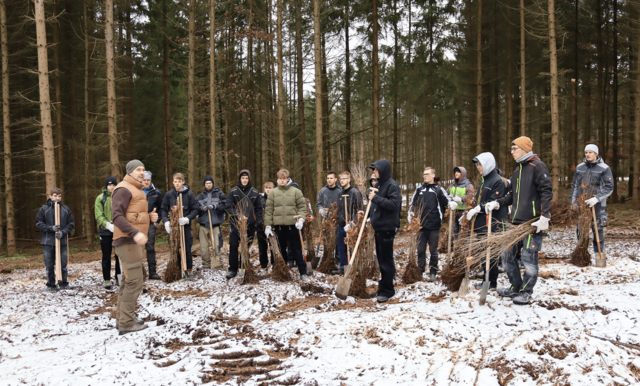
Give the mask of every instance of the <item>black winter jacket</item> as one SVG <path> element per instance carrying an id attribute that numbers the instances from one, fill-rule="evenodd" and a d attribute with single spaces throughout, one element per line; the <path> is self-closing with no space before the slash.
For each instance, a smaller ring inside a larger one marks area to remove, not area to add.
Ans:
<path id="1" fill-rule="evenodd" d="M 156 188 L 152 183 L 150 188 L 147 192 L 144 188 L 143 191 L 147 195 L 148 208 L 148 212 L 151 213 L 154 208 L 159 216 L 159 221 L 161 218 L 163 200 L 163 196 L 160 189 Z"/>
<path id="2" fill-rule="evenodd" d="M 497 200 L 502 208 L 512 204 L 511 219 L 512 224 L 521 224 L 541 215 L 550 219 L 551 202 L 553 198 L 552 182 L 550 174 L 546 165 L 534 154 L 533 156 L 521 163 L 514 171 L 511 177 L 511 184 L 510 189 L 504 197 Z"/>
<path id="3" fill-rule="evenodd" d="M 206 187 L 203 191 L 197 198 L 199 208 L 198 223 L 207 228 L 210 228 L 209 221 L 209 215 L 207 207 L 209 205 L 215 205 L 215 209 L 210 211 L 211 213 L 211 220 L 214 227 L 223 223 L 225 218 L 226 198 L 225 194 L 217 187 L 214 186 L 210 191 L 206 191 Z"/>
<path id="4" fill-rule="evenodd" d="M 474 233 L 484 234 L 488 232 L 487 222 L 489 217 L 485 212 L 484 208 L 487 203 L 503 198 L 508 191 L 507 185 L 496 171 L 492 170 L 488 175 L 482 177 L 480 181 L 478 190 L 476 193 L 476 203 L 481 206 L 481 210 L 476 216 L 474 226 Z M 501 205 L 499 209 L 492 212 L 492 232 L 504 231 L 507 218 L 508 210 L 507 206 Z"/>
<path id="5" fill-rule="evenodd" d="M 40 230 L 41 237 L 40 244 L 48 246 L 55 246 L 55 233 L 52 228 L 55 224 L 55 214 L 54 201 L 48 199 L 46 204 L 40 208 L 35 218 L 36 227 Z M 75 227 L 75 221 L 72 215 L 70 208 L 60 202 L 60 231 L 66 236 L 68 236 Z M 60 241 L 60 245 L 67 245 L 67 237 L 63 237 Z"/>
<path id="6" fill-rule="evenodd" d="M 263 214 L 264 206 L 263 206 L 259 191 L 251 186 L 251 174 L 247 169 L 241 171 L 238 177 L 237 185 L 230 190 L 226 198 L 226 209 L 230 216 L 230 224 L 235 227 L 235 218 L 237 215 L 239 209 L 244 211 L 244 215 L 248 218 L 248 225 L 261 223 L 263 219 Z M 249 183 L 244 187 L 240 182 L 240 176 L 245 173 L 249 175 Z"/>
<path id="7" fill-rule="evenodd" d="M 349 195 L 349 197 L 342 197 L 338 204 L 338 216 L 339 224 L 342 228 L 346 225 L 345 210 L 345 200 L 346 198 L 349 220 L 350 222 L 357 220 L 357 215 L 358 211 L 362 210 L 363 204 L 363 199 L 362 195 L 358 189 L 352 186 L 348 188 L 342 190 L 342 195 Z"/>
<path id="8" fill-rule="evenodd" d="M 415 216 L 417 211 L 420 210 L 421 220 L 421 225 L 423 229 L 439 229 L 442 223 L 442 219 L 448 205 L 449 199 L 441 185 L 424 183 L 417 188 L 411 201 L 410 210 Z"/>
<path id="9" fill-rule="evenodd" d="M 184 183 L 182 192 L 183 210 L 182 217 L 187 217 L 191 222 L 197 217 L 199 209 L 195 194 L 190 189 L 188 185 Z M 169 221 L 169 215 L 171 212 L 173 207 L 177 205 L 177 201 L 179 194 L 174 188 L 165 194 L 162 204 L 162 217 L 164 223 Z"/>
<path id="10" fill-rule="evenodd" d="M 402 203 L 402 199 L 401 190 L 398 184 L 391 176 L 391 165 L 389 161 L 383 159 L 374 162 L 370 167 L 372 169 L 378 169 L 380 178 L 375 187 L 379 190 L 372 200 L 370 211 L 371 225 L 375 231 L 386 231 L 390 230 L 395 231 L 400 227 L 400 214 Z"/>

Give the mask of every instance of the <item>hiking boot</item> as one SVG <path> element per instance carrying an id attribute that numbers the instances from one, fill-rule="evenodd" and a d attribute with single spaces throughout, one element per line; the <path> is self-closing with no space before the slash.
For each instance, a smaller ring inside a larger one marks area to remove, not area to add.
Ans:
<path id="1" fill-rule="evenodd" d="M 482 282 L 475 283 L 475 289 L 478 290 L 482 290 L 482 289 L 484 282 L 483 280 Z M 497 283 L 491 283 L 490 281 L 489 286 L 489 290 L 491 291 L 495 291 L 497 287 Z"/>
<path id="2" fill-rule="evenodd" d="M 377 301 L 378 303 L 382 303 L 386 302 L 391 298 L 386 296 L 381 295 L 377 297 Z"/>
<path id="3" fill-rule="evenodd" d="M 132 326 L 126 327 L 118 327 L 119 335 L 123 335 L 129 333 L 140 331 L 145 329 L 149 326 L 145 324 L 135 324 L 135 322 Z"/>
<path id="4" fill-rule="evenodd" d="M 436 280 L 436 275 L 435 273 L 431 273 L 430 276 L 430 282 L 435 282 Z"/>
<path id="5" fill-rule="evenodd" d="M 308 278 L 309 277 L 305 274 L 304 274 L 302 275 L 301 276 L 301 281 L 306 281 Z"/>
<path id="6" fill-rule="evenodd" d="M 113 285 L 111 281 L 112 280 L 105 280 L 104 284 L 104 288 L 107 289 L 111 289 Z"/>
<path id="7" fill-rule="evenodd" d="M 192 273 L 187 271 L 184 275 L 185 275 L 182 280 L 185 281 L 193 281 L 197 280 L 197 279 L 196 275 L 192 274 Z"/>
<path id="8" fill-rule="evenodd" d="M 518 296 L 520 294 L 517 292 L 513 292 L 512 290 L 513 286 L 508 286 L 510 287 L 503 287 L 497 288 L 497 293 L 502 297 L 510 298 L 514 298 Z"/>
<path id="9" fill-rule="evenodd" d="M 149 276 L 149 280 L 162 280 L 162 278 L 154 271 L 155 272 L 150 272 Z"/>
<path id="10" fill-rule="evenodd" d="M 144 320 L 137 318 L 135 318 L 134 321 L 134 325 L 142 325 L 144 324 Z M 116 320 L 116 329 L 119 329 L 119 322 L 120 321 Z"/>
<path id="11" fill-rule="evenodd" d="M 49 292 L 55 293 L 56 292 L 59 290 L 57 286 L 51 287 L 47 286 L 46 291 Z"/>
<path id="12" fill-rule="evenodd" d="M 68 289 L 69 287 L 69 283 L 67 282 L 60 282 L 59 284 L 59 288 L 62 289 Z"/>
<path id="13" fill-rule="evenodd" d="M 230 271 L 225 275 L 226 279 L 230 279 L 234 278 L 237 274 L 237 272 L 235 271 Z"/>
<path id="14" fill-rule="evenodd" d="M 517 305 L 526 305 L 530 303 L 532 299 L 531 293 L 521 292 L 518 296 L 513 299 L 513 303 Z"/>

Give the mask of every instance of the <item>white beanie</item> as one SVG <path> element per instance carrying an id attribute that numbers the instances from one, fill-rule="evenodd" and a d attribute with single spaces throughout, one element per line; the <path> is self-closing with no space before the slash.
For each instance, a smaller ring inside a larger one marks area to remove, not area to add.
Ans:
<path id="1" fill-rule="evenodd" d="M 145 171 L 144 174 L 144 179 L 148 179 L 151 180 L 152 178 L 152 173 L 149 171 Z"/>
<path id="2" fill-rule="evenodd" d="M 599 154 L 599 149 L 597 145 L 593 144 L 587 144 L 584 151 L 591 151 L 597 154 Z"/>

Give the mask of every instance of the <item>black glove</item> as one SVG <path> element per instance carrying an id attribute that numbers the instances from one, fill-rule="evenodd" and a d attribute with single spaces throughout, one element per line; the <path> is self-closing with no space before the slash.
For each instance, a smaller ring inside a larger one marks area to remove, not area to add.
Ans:
<path id="1" fill-rule="evenodd" d="M 213 205 L 209 205 L 208 208 L 210 210 L 214 210 L 216 206 L 215 204 L 211 204 Z"/>
<path id="2" fill-rule="evenodd" d="M 58 232 L 60 229 L 60 225 L 53 225 L 49 228 L 54 232 Z"/>
<path id="3" fill-rule="evenodd" d="M 208 208 L 206 205 L 202 205 L 201 207 L 201 211 L 206 212 Z"/>
<path id="4" fill-rule="evenodd" d="M 62 239 L 64 236 L 62 232 L 58 231 L 55 233 L 55 237 L 58 239 Z"/>

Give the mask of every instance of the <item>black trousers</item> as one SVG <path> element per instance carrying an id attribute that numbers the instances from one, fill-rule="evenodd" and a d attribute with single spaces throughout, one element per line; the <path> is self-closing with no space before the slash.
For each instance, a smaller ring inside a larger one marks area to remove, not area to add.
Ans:
<path id="1" fill-rule="evenodd" d="M 492 260 L 490 262 L 489 281 L 492 286 L 497 285 L 497 281 L 499 274 L 499 259 Z M 483 254 L 482 258 L 483 278 L 483 282 L 486 277 L 486 250 Z M 482 239 L 487 237 L 486 233 L 477 234 L 479 242 Z"/>
<path id="2" fill-rule="evenodd" d="M 418 244 L 417 253 L 418 265 L 423 273 L 425 271 L 426 259 L 426 247 L 429 243 L 430 260 L 429 262 L 430 274 L 436 274 L 438 270 L 438 264 L 439 260 L 438 251 L 438 246 L 440 230 L 438 229 L 423 229 L 418 232 Z"/>
<path id="3" fill-rule="evenodd" d="M 240 238 L 240 234 L 238 230 L 231 221 L 229 242 L 230 246 L 229 251 L 229 271 L 237 272 L 239 268 L 239 254 Z M 256 224 L 248 224 L 247 230 L 248 242 L 249 248 L 253 242 L 253 239 L 256 233 Z"/>
<path id="4" fill-rule="evenodd" d="M 375 236 L 376 252 L 381 274 L 381 280 L 379 281 L 378 292 L 378 296 L 384 296 L 391 297 L 395 295 L 394 284 L 394 280 L 396 272 L 393 254 L 393 245 L 396 232 L 392 230 L 388 230 L 386 231 L 376 231 Z"/>
<path id="5" fill-rule="evenodd" d="M 145 246 L 147 256 L 147 260 L 150 271 L 153 269 L 155 273 L 156 262 L 155 241 L 156 231 L 156 227 L 154 223 L 150 223 L 148 233 L 148 240 Z"/>
<path id="6" fill-rule="evenodd" d="M 277 238 L 281 253 L 282 253 L 284 257 L 288 246 L 287 263 L 289 259 L 296 261 L 300 275 L 307 275 L 306 266 L 302 251 L 302 246 L 298 229 L 293 225 L 290 226 L 273 226 L 273 231 Z"/>
<path id="7" fill-rule="evenodd" d="M 193 262 L 192 259 L 192 253 L 191 251 L 193 243 L 193 238 L 191 232 L 191 227 L 190 223 L 184 226 L 183 225 L 185 241 L 186 257 L 187 269 L 192 269 Z M 181 266 L 181 254 L 178 252 L 177 256 L 176 256 L 179 266 Z M 175 230 L 179 232 L 179 229 Z"/>
<path id="8" fill-rule="evenodd" d="M 55 246 L 50 246 L 44 245 L 43 248 L 44 259 L 46 268 L 47 278 L 47 287 L 52 288 L 57 286 L 56 280 L 55 273 Z M 67 268 L 67 245 L 61 245 L 60 249 L 61 261 L 62 280 L 59 284 L 63 285 L 68 285 L 67 277 L 68 273 Z"/>
<path id="9" fill-rule="evenodd" d="M 112 245 L 113 239 L 113 235 L 109 236 L 100 235 L 100 243 L 102 254 L 102 266 L 103 280 L 111 280 L 111 254 L 113 249 Z M 120 272 L 120 265 L 119 260 L 117 254 L 114 253 L 115 259 L 115 263 L 116 277 Z"/>
<path id="10" fill-rule="evenodd" d="M 456 239 L 457 241 L 461 226 L 459 222 L 459 220 L 463 213 L 463 211 L 459 210 L 457 210 L 453 213 L 455 213 L 454 224 L 454 228 L 453 235 L 455 241 Z"/>
<path id="11" fill-rule="evenodd" d="M 258 244 L 259 250 L 259 255 L 260 263 L 262 268 L 267 268 L 269 262 L 268 249 L 268 241 L 264 230 L 259 227 L 257 231 Z M 273 265 L 274 263 L 273 250 L 271 256 L 271 264 Z"/>

